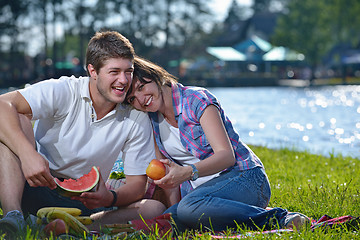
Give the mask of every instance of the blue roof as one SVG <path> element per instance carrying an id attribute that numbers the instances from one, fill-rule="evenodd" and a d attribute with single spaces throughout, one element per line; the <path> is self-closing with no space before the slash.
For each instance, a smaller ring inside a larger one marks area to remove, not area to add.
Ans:
<path id="1" fill-rule="evenodd" d="M 281 47 L 275 47 L 265 54 L 263 56 L 263 60 L 266 61 L 303 61 L 305 58 L 306 57 L 302 54 L 288 48 L 280 46 Z"/>
<path id="2" fill-rule="evenodd" d="M 264 52 L 268 52 L 272 47 L 272 45 L 268 42 L 254 35 L 251 38 L 240 43 L 235 45 L 234 48 L 239 51 L 243 53 L 247 53 L 247 52 L 256 50 L 259 51 Z"/>
<path id="3" fill-rule="evenodd" d="M 205 49 L 208 53 L 222 61 L 244 61 L 246 60 L 246 56 L 242 53 L 238 51 L 231 47 L 209 47 Z"/>

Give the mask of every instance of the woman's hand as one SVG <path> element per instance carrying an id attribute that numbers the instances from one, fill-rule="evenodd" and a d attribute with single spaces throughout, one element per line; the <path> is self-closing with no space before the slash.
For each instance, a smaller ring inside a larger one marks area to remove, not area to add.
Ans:
<path id="1" fill-rule="evenodd" d="M 182 183 L 190 179 L 190 177 L 192 173 L 192 168 L 189 166 L 181 166 L 172 161 L 168 159 L 160 159 L 160 161 L 164 163 L 167 167 L 168 172 L 164 177 L 159 180 L 155 180 L 154 183 L 165 189 L 173 188 L 178 186 Z"/>

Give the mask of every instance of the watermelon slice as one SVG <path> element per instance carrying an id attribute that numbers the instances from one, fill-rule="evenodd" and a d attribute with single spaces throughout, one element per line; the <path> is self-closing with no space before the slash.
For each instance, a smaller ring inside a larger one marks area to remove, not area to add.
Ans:
<path id="1" fill-rule="evenodd" d="M 62 195 L 68 197 L 75 196 L 79 196 L 81 193 L 94 190 L 96 187 L 99 181 L 100 175 L 98 170 L 97 167 L 93 166 L 90 172 L 77 179 L 66 179 L 63 181 L 59 180 L 58 178 L 54 178 L 55 182 L 57 185 L 57 191 Z"/>

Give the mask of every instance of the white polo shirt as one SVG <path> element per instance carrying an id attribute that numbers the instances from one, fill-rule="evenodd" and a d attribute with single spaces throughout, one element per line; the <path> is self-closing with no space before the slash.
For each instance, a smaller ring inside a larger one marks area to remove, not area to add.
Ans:
<path id="1" fill-rule="evenodd" d="M 124 172 L 128 175 L 144 175 L 149 162 L 155 157 L 151 123 L 147 115 L 126 105 L 118 104 L 115 109 L 100 120 L 96 120 L 96 114 L 93 108 L 89 92 L 89 77 L 76 78 L 72 76 L 42 81 L 19 91 L 25 98 L 31 107 L 33 115 L 33 120 L 37 120 L 34 127 L 35 136 L 38 151 L 47 159 L 53 176 L 68 178 L 78 178 L 84 174 L 89 172 L 92 166 L 99 166 L 103 179 L 106 180 L 118 156 L 122 151 L 122 158 L 124 162 Z"/>

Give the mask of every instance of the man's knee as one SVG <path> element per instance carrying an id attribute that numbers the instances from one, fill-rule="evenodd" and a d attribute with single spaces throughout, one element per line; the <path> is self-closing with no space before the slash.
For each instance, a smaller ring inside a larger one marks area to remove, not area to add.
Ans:
<path id="1" fill-rule="evenodd" d="M 155 217 L 162 214 L 166 209 L 165 205 L 159 201 L 151 199 L 144 199 L 140 201 L 136 203 L 135 202 L 135 207 L 138 207 L 139 214 L 143 216 L 145 218 L 150 218 Z"/>

